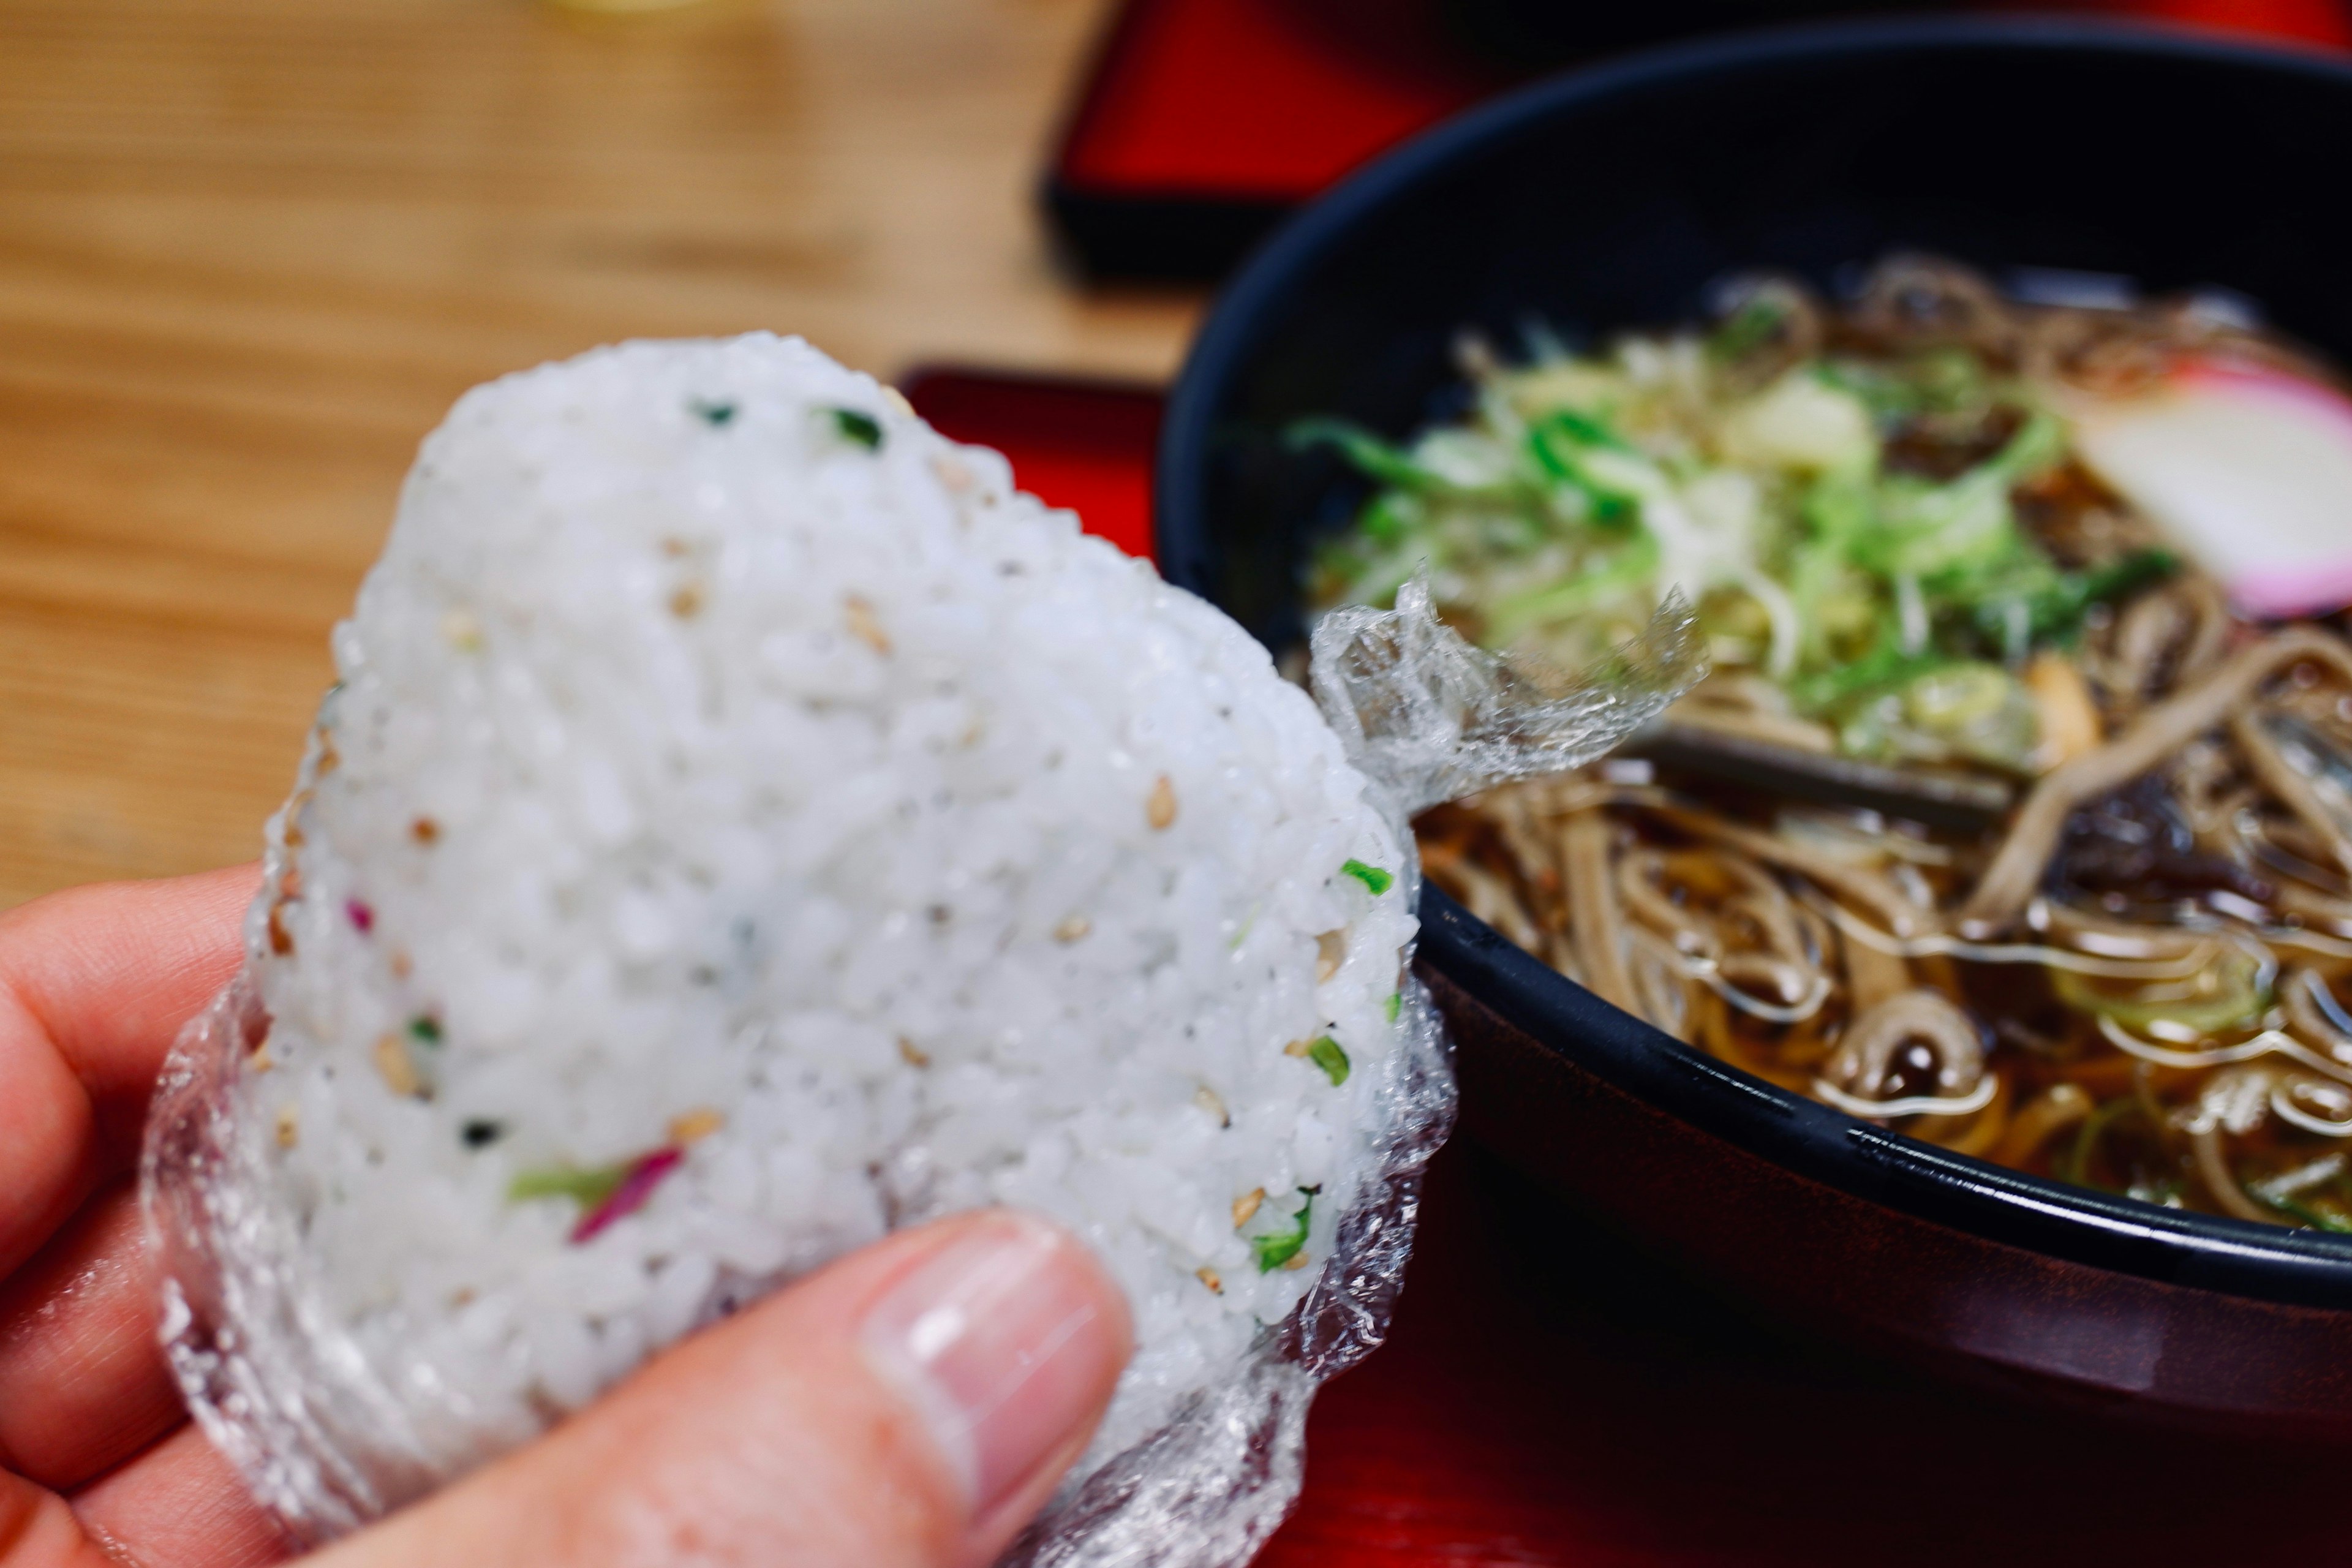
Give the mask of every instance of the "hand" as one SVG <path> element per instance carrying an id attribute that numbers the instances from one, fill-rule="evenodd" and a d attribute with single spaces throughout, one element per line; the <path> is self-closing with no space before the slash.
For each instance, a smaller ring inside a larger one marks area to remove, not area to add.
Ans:
<path id="1" fill-rule="evenodd" d="M 406 1568 L 436 1563 L 529 1564 L 535 1568 L 678 1568 L 758 1563 L 787 1568 L 983 1568 L 1034 1514 L 1089 1437 L 1130 1347 L 1125 1301 L 1082 1247 L 1042 1221 L 992 1210 L 893 1236 L 676 1347 L 546 1437 L 317 1556 L 323 1568 Z M 0 917 L 0 1568 L 236 1568 L 281 1560 L 293 1551 L 183 1411 L 161 1352 L 132 1174 L 151 1081 L 178 1027 L 231 976 L 239 959 L 237 921 L 257 879 L 250 868 L 174 880 L 77 889 Z"/>

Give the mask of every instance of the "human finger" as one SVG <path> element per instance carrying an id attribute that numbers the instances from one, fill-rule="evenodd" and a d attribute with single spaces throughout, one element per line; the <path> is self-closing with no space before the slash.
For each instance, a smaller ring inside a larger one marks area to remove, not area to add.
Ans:
<path id="1" fill-rule="evenodd" d="M 86 1531 L 59 1495 L 17 1476 L 0 1471 L 0 1568 L 120 1568 L 119 1562 Z"/>
<path id="2" fill-rule="evenodd" d="M 260 1568 L 292 1556 L 297 1547 L 268 1512 L 254 1500 L 234 1468 L 194 1425 L 185 1425 L 124 1466 L 71 1496 L 70 1508 L 83 1531 L 105 1549 L 108 1563 L 149 1568 Z M 0 1555 L 0 1568 L 20 1568 L 13 1560 Z M 426 1556 L 417 1562 L 457 1561 Z"/>
<path id="3" fill-rule="evenodd" d="M 157 1068 L 182 1025 L 233 975 L 241 956 L 240 921 L 260 879 L 257 864 L 170 879 L 86 886 L 52 894 L 0 914 L 0 986 L 23 1006 L 95 1102 L 121 1150 L 133 1151 Z"/>
<path id="4" fill-rule="evenodd" d="M 121 1180 L 86 1205 L 16 1274 L 0 1285 L 0 1466 L 44 1485 L 62 1489 L 79 1485 L 140 1453 L 185 1417 L 158 1342 L 156 1299 L 132 1182 Z"/>
<path id="5" fill-rule="evenodd" d="M 420 1561 L 530 1563 L 542 1568 L 666 1568 L 755 1563 L 797 1568 L 978 1568 L 993 1560 L 1042 1504 L 1088 1439 L 1129 1353 L 1131 1330 L 1123 1297 L 1083 1247 L 1046 1222 L 1001 1210 L 961 1216 L 887 1239 L 678 1346 L 543 1440 L 322 1555 L 320 1568 L 404 1568 Z"/>
<path id="6" fill-rule="evenodd" d="M 118 1473 L 86 1489 L 71 1500 L 19 1476 L 0 1471 L 0 1568 L 262 1568 L 291 1555 L 294 1546 L 247 1494 L 226 1463 L 193 1427 L 184 1426 Z"/>
<path id="7" fill-rule="evenodd" d="M 86 888 L 52 895 L 0 915 L 0 1081 L 9 1088 L 0 1098 L 0 1278 L 9 1274 L 41 1246 L 106 1174 L 131 1163 L 155 1072 L 179 1027 L 234 972 L 239 956 L 238 919 L 258 879 L 254 867 L 160 881 Z"/>

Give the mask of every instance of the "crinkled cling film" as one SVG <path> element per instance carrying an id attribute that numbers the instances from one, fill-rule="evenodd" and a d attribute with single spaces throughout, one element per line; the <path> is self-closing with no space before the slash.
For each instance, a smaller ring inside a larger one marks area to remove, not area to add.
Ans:
<path id="1" fill-rule="evenodd" d="M 1475 647 L 1443 624 L 1433 607 L 1426 574 L 1417 574 L 1399 590 L 1393 611 L 1343 605 L 1323 616 L 1312 635 L 1311 682 L 1319 705 L 1355 765 L 1385 793 L 1399 823 L 1433 805 L 1514 780 L 1570 770 L 1603 755 L 1659 714 L 1703 673 L 1693 615 L 1678 595 L 1668 594 L 1642 635 L 1574 678 Z"/>
<path id="2" fill-rule="evenodd" d="M 395 1386 L 331 1320 L 311 1279 L 295 1220 L 275 1193 L 266 1163 L 273 1130 L 234 1089 L 269 1031 L 252 967 L 270 941 L 266 906 L 248 914 L 247 970 L 185 1028 L 168 1061 L 151 1114 L 142 1165 L 142 1201 L 164 1288 L 163 1337 L 171 1365 L 197 1421 L 263 1501 L 302 1538 L 322 1542 L 360 1527 L 532 1435 L 506 1429 L 451 1436 L 419 1427 L 418 1401 L 453 1396 L 413 1365 Z M 1444 1029 L 1425 988 L 1408 977 L 1396 1020 L 1407 1047 L 1381 1100 L 1380 1168 L 1363 1184 L 1320 1274 L 1289 1317 L 1261 1332 L 1237 1379 L 1198 1395 L 1159 1432 L 1069 1480 L 1003 1561 L 1040 1568 L 1231 1568 L 1248 1560 L 1286 1514 L 1302 1484 L 1305 1416 L 1317 1386 L 1365 1356 L 1383 1338 L 1409 1255 L 1423 1167 L 1450 1130 L 1455 1098 Z M 1663 710 L 1699 672 L 1691 616 L 1671 599 L 1642 637 L 1577 679 L 1544 675 L 1470 647 L 1435 618 L 1424 582 L 1413 582 L 1391 612 L 1344 607 L 1323 617 L 1312 639 L 1317 699 L 1407 847 L 1402 890 L 1413 898 L 1420 884 L 1407 822 L 1427 805 L 1507 780 L 1571 768 L 1602 754 Z M 282 874 L 282 834 L 273 831 L 268 887 Z M 319 763 L 315 745 L 301 784 L 310 787 Z"/>

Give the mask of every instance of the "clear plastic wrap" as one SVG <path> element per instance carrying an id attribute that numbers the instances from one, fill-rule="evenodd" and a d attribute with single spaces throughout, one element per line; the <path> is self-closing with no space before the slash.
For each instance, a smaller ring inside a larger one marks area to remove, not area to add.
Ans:
<path id="1" fill-rule="evenodd" d="M 271 1132 L 232 1090 L 269 1027 L 249 968 L 183 1032 L 158 1086 L 142 1162 L 142 1198 L 164 1289 L 163 1338 L 170 1363 L 194 1416 L 258 1497 L 303 1538 L 330 1540 L 422 1495 L 518 1438 L 487 1431 L 470 1445 L 425 1435 L 307 1289 L 296 1227 L 272 1203 L 265 1166 Z M 1424 1165 L 1450 1131 L 1455 1101 L 1448 1044 L 1427 990 L 1407 974 L 1397 1016 L 1402 1047 L 1382 1089 L 1378 1163 L 1340 1220 L 1332 1254 L 1296 1310 L 1260 1334 L 1236 1379 L 1201 1394 L 1155 1435 L 1070 1480 L 1003 1561 L 1034 1568 L 1235 1568 L 1252 1556 L 1291 1509 L 1302 1482 L 1306 1414 L 1316 1388 L 1381 1343 L 1404 1277 Z M 1435 618 L 1424 583 L 1413 582 L 1391 611 L 1348 608 L 1326 616 L 1313 637 L 1315 696 L 1405 846 L 1404 895 L 1420 888 L 1408 821 L 1429 805 L 1507 780 L 1573 767 L 1605 752 L 1664 708 L 1698 673 L 1691 616 L 1671 600 L 1642 637 L 1575 680 L 1529 671 L 1468 646 Z M 257 905 L 247 933 L 257 957 L 269 940 L 266 911 Z"/>
<path id="2" fill-rule="evenodd" d="M 1474 647 L 1444 625 L 1434 611 L 1426 577 L 1418 574 L 1400 588 L 1393 611 L 1344 605 L 1322 616 L 1312 636 L 1311 679 L 1318 702 L 1353 763 L 1388 795 L 1402 821 L 1432 805 L 1509 781 L 1572 769 L 1602 755 L 1658 715 L 1696 679 L 1700 660 L 1694 618 L 1679 595 L 1668 595 L 1642 636 L 1591 668 L 1572 678 Z"/>

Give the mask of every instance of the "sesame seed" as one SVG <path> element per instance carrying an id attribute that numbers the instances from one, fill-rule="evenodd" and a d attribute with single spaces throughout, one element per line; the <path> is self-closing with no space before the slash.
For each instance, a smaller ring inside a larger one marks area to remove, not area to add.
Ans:
<path id="1" fill-rule="evenodd" d="M 1158 777 L 1147 802 L 1146 816 L 1150 827 L 1155 830 L 1165 830 L 1175 822 L 1178 812 L 1177 802 L 1171 781 L 1165 773 Z"/>
<path id="2" fill-rule="evenodd" d="M 861 596 L 852 595 L 845 602 L 845 617 L 851 633 L 878 654 L 887 657 L 893 648 L 890 640 L 881 626 L 869 601 Z"/>
<path id="3" fill-rule="evenodd" d="M 1317 937 L 1318 952 L 1317 984 L 1326 983 L 1338 973 L 1344 961 L 1347 950 L 1347 932 L 1344 928 L 1321 933 Z"/>
<path id="4" fill-rule="evenodd" d="M 1237 1229 L 1246 1224 L 1259 1209 L 1265 1198 L 1265 1192 L 1262 1186 L 1233 1201 L 1232 1206 L 1233 1225 Z"/>
<path id="5" fill-rule="evenodd" d="M 690 1110 L 671 1120 L 667 1126 L 668 1136 L 672 1143 L 679 1147 L 689 1147 L 719 1131 L 726 1124 L 723 1113 L 712 1108 L 702 1107 Z"/>
<path id="6" fill-rule="evenodd" d="M 471 611 L 458 606 L 445 612 L 440 620 L 440 631 L 445 640 L 456 650 L 469 653 L 480 651 L 484 644 L 483 631 L 479 621 Z"/>
<path id="7" fill-rule="evenodd" d="M 404 1040 L 397 1034 L 386 1033 L 377 1039 L 373 1049 L 373 1061 L 379 1075 L 394 1094 L 405 1098 L 424 1098 L 425 1084 Z"/>
<path id="8" fill-rule="evenodd" d="M 961 495 L 971 489 L 976 481 L 976 477 L 969 467 L 954 458 L 942 454 L 932 458 L 931 465 L 934 474 L 951 494 Z"/>

